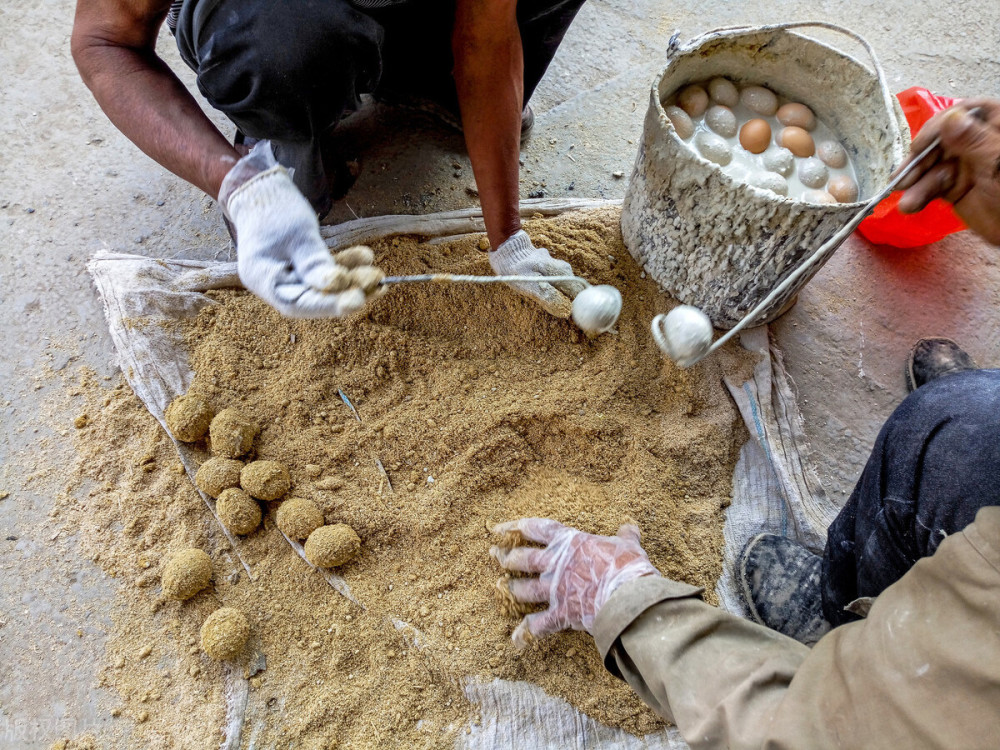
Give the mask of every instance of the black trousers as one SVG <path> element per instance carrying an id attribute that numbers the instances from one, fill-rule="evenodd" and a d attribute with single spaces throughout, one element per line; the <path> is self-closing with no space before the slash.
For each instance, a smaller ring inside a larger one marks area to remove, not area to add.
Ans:
<path id="1" fill-rule="evenodd" d="M 317 208 L 330 205 L 320 147 L 321 137 L 358 106 L 360 94 L 398 93 L 431 99 L 454 112 L 458 111 L 452 68 L 451 38 L 455 0 L 417 1 L 361 13 L 345 0 L 186 0 L 179 17 L 176 36 L 181 55 L 197 74 L 197 86 L 211 105 L 226 114 L 247 137 L 272 140 L 278 161 L 295 169 L 294 181 Z M 519 0 L 517 13 L 524 54 L 524 100 L 527 104 L 584 0 Z"/>
<path id="2" fill-rule="evenodd" d="M 919 558 L 933 554 L 945 536 L 965 529 L 982 506 L 1000 505 L 1000 370 L 975 370 L 944 376 L 917 389 L 900 404 L 881 430 L 869 460 L 850 499 L 829 529 L 822 570 L 824 615 L 836 626 L 857 618 L 842 608 L 859 597 L 874 597 L 902 577 Z"/>

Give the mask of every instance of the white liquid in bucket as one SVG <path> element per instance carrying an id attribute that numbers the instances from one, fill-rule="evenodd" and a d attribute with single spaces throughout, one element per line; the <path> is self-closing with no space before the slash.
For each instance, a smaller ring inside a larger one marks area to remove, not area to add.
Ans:
<path id="1" fill-rule="evenodd" d="M 749 109 L 741 101 L 730 108 L 737 120 L 736 135 L 724 138 L 705 123 L 705 114 L 690 119 L 694 124 L 694 132 L 689 138 L 681 138 L 692 151 L 714 162 L 719 169 L 736 181 L 751 184 L 794 199 L 810 202 L 838 202 L 827 191 L 830 181 L 839 176 L 846 176 L 857 186 L 857 174 L 848 154 L 845 166 L 839 168 L 821 163 L 818 157 L 798 157 L 790 154 L 777 143 L 784 128 L 775 115 L 765 116 Z M 765 120 L 771 128 L 771 139 L 765 152 L 758 154 L 752 153 L 740 145 L 739 131 L 747 121 L 758 118 Z M 728 147 L 731 156 L 728 163 L 722 165 L 698 148 L 700 133 L 722 139 Z M 842 146 L 840 140 L 826 124 L 816 118 L 814 127 L 809 133 L 818 151 L 822 143 L 832 142 Z M 777 164 L 787 160 L 790 155 L 792 162 L 791 170 L 783 174 L 775 170 Z M 664 102 L 664 106 L 676 106 L 677 92 Z M 778 95 L 778 106 L 793 101 Z M 811 174 L 819 167 L 825 168 L 826 174 Z M 694 83 L 708 90 L 708 81 Z M 811 181 L 812 186 L 802 183 L 802 176 Z M 859 201 L 859 197 L 842 202 Z M 713 100 L 710 105 L 718 104 Z"/>

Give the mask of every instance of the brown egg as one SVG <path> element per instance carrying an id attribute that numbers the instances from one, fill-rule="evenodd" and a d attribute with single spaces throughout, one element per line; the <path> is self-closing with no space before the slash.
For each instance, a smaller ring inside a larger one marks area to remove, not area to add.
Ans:
<path id="1" fill-rule="evenodd" d="M 795 126 L 800 127 L 808 131 L 812 131 L 816 125 L 816 119 L 814 114 L 808 106 L 800 103 L 789 102 L 781 106 L 776 113 L 776 117 L 781 124 L 787 126 Z"/>
<path id="2" fill-rule="evenodd" d="M 678 94 L 677 104 L 691 117 L 698 117 L 704 114 L 709 104 L 709 96 L 705 89 L 697 85 L 689 85 Z"/>
<path id="3" fill-rule="evenodd" d="M 830 179 L 827 185 L 827 190 L 839 203 L 846 203 L 855 202 L 858 198 L 859 191 L 857 183 L 848 175 L 836 175 Z"/>
<path id="4" fill-rule="evenodd" d="M 797 126 L 784 127 L 779 136 L 780 145 L 790 150 L 795 156 L 802 157 L 810 157 L 814 155 L 815 151 L 815 146 L 812 136 L 804 129 Z"/>
<path id="5" fill-rule="evenodd" d="M 741 146 L 749 152 L 757 154 L 764 152 L 769 146 L 771 138 L 771 128 L 766 120 L 759 118 L 755 118 L 745 123 L 740 130 L 739 139 Z"/>

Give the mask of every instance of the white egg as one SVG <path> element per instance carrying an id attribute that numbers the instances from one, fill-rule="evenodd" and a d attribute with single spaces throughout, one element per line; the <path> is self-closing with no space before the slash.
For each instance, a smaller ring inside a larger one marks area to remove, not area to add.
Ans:
<path id="1" fill-rule="evenodd" d="M 774 172 L 766 171 L 758 171 L 749 176 L 748 183 L 754 186 L 771 191 L 779 195 L 784 196 L 788 196 L 788 183 L 781 175 Z"/>
<path id="2" fill-rule="evenodd" d="M 730 147 L 724 139 L 714 133 L 703 131 L 697 134 L 695 141 L 701 154 L 707 159 L 723 166 L 729 164 L 732 158 L 732 153 Z"/>
<path id="3" fill-rule="evenodd" d="M 795 156 L 787 149 L 779 146 L 775 146 L 770 148 L 762 154 L 762 162 L 764 167 L 769 171 L 774 172 L 784 177 L 790 176 L 794 170 L 794 164 Z"/>
<path id="4" fill-rule="evenodd" d="M 699 309 L 689 305 L 680 305 L 672 310 L 666 315 L 658 315 L 653 319 L 651 328 L 653 337 L 660 349 L 681 367 L 687 367 L 703 357 L 708 351 L 712 343 L 713 329 L 710 319 Z"/>
<path id="5" fill-rule="evenodd" d="M 829 175 L 826 165 L 819 159 L 815 157 L 809 157 L 800 162 L 798 170 L 798 175 L 800 180 L 806 187 L 818 189 L 822 188 L 826 185 Z"/>
<path id="6" fill-rule="evenodd" d="M 705 124 L 719 135 L 727 138 L 736 136 L 737 131 L 737 120 L 735 114 L 728 107 L 721 105 L 713 105 L 706 111 L 705 118 Z"/>
<path id="7" fill-rule="evenodd" d="M 732 82 L 722 77 L 718 77 L 711 80 L 708 85 L 708 92 L 713 100 L 719 104 L 729 107 L 735 107 L 739 102 L 739 93 L 737 88 Z"/>
<path id="8" fill-rule="evenodd" d="M 695 128 L 692 120 L 684 110 L 676 106 L 666 106 L 665 112 L 675 129 L 680 138 L 685 140 L 691 137 L 694 133 Z"/>
<path id="9" fill-rule="evenodd" d="M 778 101 L 777 97 L 773 92 L 766 88 L 761 86 L 748 86 L 741 91 L 741 101 L 746 107 L 754 112 L 764 116 L 771 116 L 776 113 L 778 106 Z"/>
<path id="10" fill-rule="evenodd" d="M 577 295 L 572 304 L 572 317 L 575 323 L 585 332 L 596 335 L 608 331 L 616 324 L 622 309 L 622 297 L 619 291 L 615 287 L 608 285 L 598 285 L 587 287 Z"/>

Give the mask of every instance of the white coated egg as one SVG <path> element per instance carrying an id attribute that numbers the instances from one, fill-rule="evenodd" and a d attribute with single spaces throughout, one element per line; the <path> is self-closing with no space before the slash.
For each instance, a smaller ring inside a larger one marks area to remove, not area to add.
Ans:
<path id="1" fill-rule="evenodd" d="M 684 110 L 676 106 L 669 106 L 665 108 L 665 112 L 680 138 L 685 140 L 691 137 L 694 133 L 695 127 L 692 120 Z"/>
<path id="2" fill-rule="evenodd" d="M 762 162 L 765 168 L 769 171 L 774 172 L 784 177 L 790 176 L 794 170 L 795 157 L 788 149 L 778 146 L 774 146 L 765 151 L 762 156 Z"/>
<path id="3" fill-rule="evenodd" d="M 779 195 L 784 196 L 788 196 L 788 183 L 781 175 L 770 171 L 758 171 L 749 176 L 748 183 L 754 186 L 771 191 Z"/>
<path id="4" fill-rule="evenodd" d="M 806 187 L 818 189 L 825 186 L 829 177 L 829 172 L 825 164 L 819 159 L 815 157 L 809 157 L 801 161 L 798 168 L 798 175 L 799 179 Z"/>
<path id="5" fill-rule="evenodd" d="M 748 86 L 742 90 L 740 97 L 743 104 L 749 109 L 761 115 L 769 117 L 776 113 L 778 106 L 778 100 L 776 95 L 768 89 L 762 86 Z"/>
<path id="6" fill-rule="evenodd" d="M 839 142 L 827 140 L 818 144 L 816 151 L 816 155 L 827 165 L 832 168 L 842 168 L 846 166 L 847 162 L 847 152 Z"/>
<path id="7" fill-rule="evenodd" d="M 706 111 L 705 118 L 705 124 L 716 133 L 723 137 L 728 138 L 735 136 L 737 132 L 737 120 L 735 115 L 732 110 L 725 106 L 721 105 L 713 105 Z"/>
<path id="8" fill-rule="evenodd" d="M 658 315 L 654 317 L 651 327 L 653 337 L 659 348 L 681 367 L 687 367 L 693 364 L 707 353 L 712 343 L 713 329 L 710 319 L 698 308 L 688 305 L 680 305 L 672 310 L 666 315 Z"/>
<path id="9" fill-rule="evenodd" d="M 705 158 L 718 164 L 724 166 L 730 163 L 732 157 L 732 153 L 730 147 L 724 139 L 714 133 L 703 131 L 698 133 L 695 139 L 696 144 L 699 150 Z"/>
<path id="10" fill-rule="evenodd" d="M 616 324 L 622 309 L 622 297 L 619 291 L 615 287 L 608 285 L 588 286 L 576 296 L 572 304 L 572 317 L 575 323 L 587 333 L 596 335 L 608 331 Z"/>
<path id="11" fill-rule="evenodd" d="M 739 102 L 739 93 L 737 88 L 732 82 L 722 77 L 718 77 L 711 80 L 708 85 L 708 92 L 712 100 L 727 107 L 735 107 Z"/>
<path id="12" fill-rule="evenodd" d="M 838 201 L 829 193 L 825 190 L 809 190 L 803 194 L 802 199 L 805 202 L 821 204 L 836 204 Z"/>

